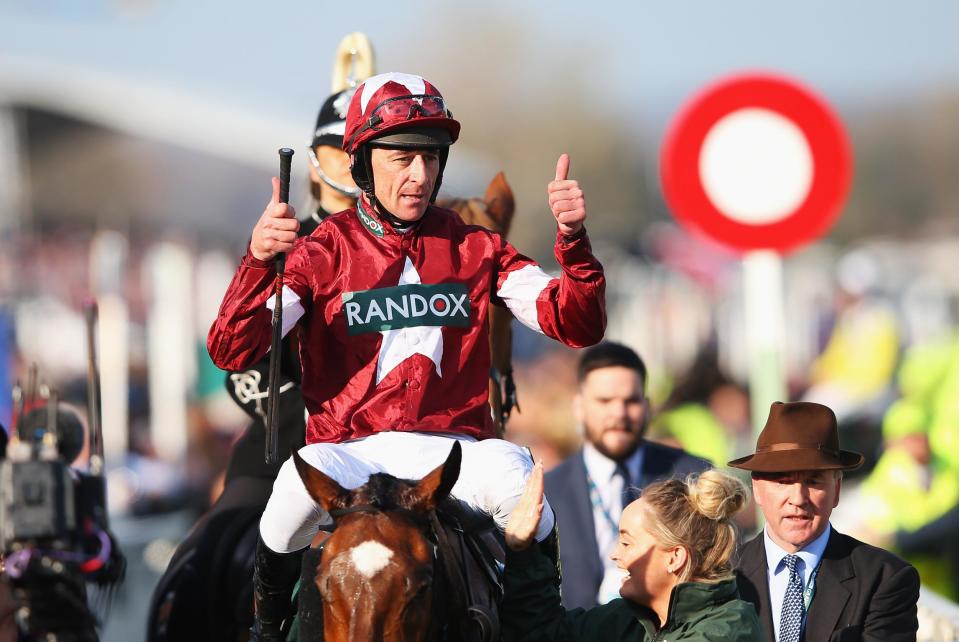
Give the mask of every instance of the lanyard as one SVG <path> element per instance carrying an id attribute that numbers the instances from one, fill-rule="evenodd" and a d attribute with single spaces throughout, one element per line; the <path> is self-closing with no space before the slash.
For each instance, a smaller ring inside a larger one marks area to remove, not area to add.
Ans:
<path id="1" fill-rule="evenodd" d="M 608 526 L 613 531 L 614 539 L 618 537 L 619 531 L 619 526 L 616 520 L 614 520 L 610 511 L 602 501 L 602 497 L 597 486 L 587 470 L 587 481 L 589 488 L 590 499 L 594 509 L 598 508 L 604 517 Z"/>
<path id="2" fill-rule="evenodd" d="M 822 563 L 822 558 L 813 571 L 807 584 L 803 592 L 804 610 L 808 611 L 816 591 L 816 579 Z"/>

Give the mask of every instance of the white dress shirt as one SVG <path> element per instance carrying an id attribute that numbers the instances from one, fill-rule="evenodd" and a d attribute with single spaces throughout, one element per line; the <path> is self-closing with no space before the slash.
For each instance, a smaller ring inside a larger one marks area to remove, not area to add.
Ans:
<path id="1" fill-rule="evenodd" d="M 588 477 L 588 492 L 592 506 L 596 540 L 604 568 L 604 576 L 597 595 L 597 602 L 602 604 L 619 597 L 619 589 L 626 573 L 617 567 L 609 558 L 618 541 L 619 521 L 623 508 L 623 494 L 625 490 L 622 476 L 617 473 L 617 463 L 599 452 L 591 443 L 586 442 L 583 449 L 583 455 Z M 644 449 L 641 445 L 628 459 L 623 462 L 629 473 L 634 487 L 639 477 Z"/>
<path id="2" fill-rule="evenodd" d="M 782 560 L 791 553 L 784 550 L 770 538 L 767 527 L 764 531 L 764 541 L 767 563 L 767 570 L 770 598 L 770 602 L 775 638 L 778 641 L 782 606 L 788 582 L 789 572 Z M 804 593 L 808 587 L 813 573 L 819 566 L 831 532 L 831 525 L 827 523 L 826 527 L 821 535 L 795 554 L 799 557 L 800 561 L 797 565 L 797 571 L 802 576 Z"/>

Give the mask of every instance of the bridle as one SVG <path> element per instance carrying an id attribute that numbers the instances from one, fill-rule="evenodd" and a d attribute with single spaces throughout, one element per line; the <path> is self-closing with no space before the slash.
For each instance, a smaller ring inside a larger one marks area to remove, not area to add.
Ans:
<path id="1" fill-rule="evenodd" d="M 404 515 L 416 524 L 424 533 L 433 545 L 434 549 L 434 560 L 436 557 L 435 543 L 434 538 L 430 537 L 432 533 L 431 526 L 430 514 L 425 514 L 405 508 L 397 506 L 385 507 L 374 504 L 359 504 L 351 506 L 328 511 L 330 516 L 334 522 L 333 529 L 335 530 L 338 518 L 351 514 L 362 513 L 374 515 L 378 514 L 395 513 Z"/>
<path id="2" fill-rule="evenodd" d="M 431 516 L 436 515 L 433 510 L 427 515 L 400 507 L 384 507 L 373 504 L 359 504 L 351 506 L 328 511 L 330 516 L 334 521 L 334 530 L 338 520 L 347 515 L 360 513 L 373 515 L 391 513 L 398 513 L 403 514 L 411 519 L 423 533 L 431 547 L 432 572 L 427 585 L 432 589 L 434 579 L 442 576 L 443 567 L 437 539 Z M 442 618 L 431 618 L 426 639 L 431 642 L 443 642 L 443 625 Z M 441 591 L 431 591 L 431 612 L 435 613 L 440 612 L 438 608 L 446 607 Z"/>
<path id="3" fill-rule="evenodd" d="M 450 541 L 436 511 L 432 510 L 425 515 L 402 507 L 384 507 L 373 504 L 359 504 L 349 507 L 330 510 L 329 514 L 334 519 L 334 529 L 338 519 L 348 515 L 358 513 L 371 514 L 400 513 L 409 517 L 421 530 L 432 548 L 432 575 L 429 582 L 431 588 L 435 588 L 435 581 L 438 577 L 450 590 L 432 590 L 430 611 L 435 614 L 446 613 L 447 617 L 431 617 L 426 639 L 431 642 L 442 642 L 455 615 L 450 614 L 450 607 L 461 606 L 462 610 L 478 627 L 484 641 L 498 639 L 498 627 L 495 616 L 489 613 L 473 599 L 469 568 L 465 561 L 469 553 L 463 544 L 464 540 L 460 539 L 459 550 L 454 551 L 454 543 Z M 456 605 L 450 596 L 461 595 L 465 587 L 465 599 L 461 605 Z M 456 587 L 453 571 L 462 583 L 464 587 Z"/>

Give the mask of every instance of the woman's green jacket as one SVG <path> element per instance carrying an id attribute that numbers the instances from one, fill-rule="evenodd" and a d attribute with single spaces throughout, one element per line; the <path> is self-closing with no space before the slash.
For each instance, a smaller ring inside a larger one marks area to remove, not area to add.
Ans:
<path id="1" fill-rule="evenodd" d="M 507 551 L 504 581 L 505 594 L 500 614 L 504 642 L 589 641 L 638 641 L 663 642 L 686 641 L 731 642 L 762 642 L 764 638 L 754 607 L 739 598 L 735 580 L 731 579 L 714 583 L 688 582 L 677 585 L 672 592 L 665 626 L 657 630 L 658 619 L 652 610 L 621 598 L 589 610 L 579 609 L 567 611 L 561 606 L 558 571 L 551 561 L 535 544 L 525 551 Z"/>

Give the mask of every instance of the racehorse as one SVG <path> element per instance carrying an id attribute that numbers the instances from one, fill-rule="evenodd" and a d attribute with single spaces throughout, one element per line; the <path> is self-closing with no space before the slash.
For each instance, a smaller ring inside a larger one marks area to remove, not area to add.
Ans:
<path id="1" fill-rule="evenodd" d="M 155 590 L 148 615 L 147 642 L 231 641 L 248 639 L 252 618 L 252 564 L 259 519 L 271 491 L 273 479 L 263 470 L 254 474 L 244 472 L 229 479 L 223 493 L 211 510 L 202 517 L 179 548 Z M 500 434 L 515 400 L 511 371 L 511 314 L 504 306 L 489 306 L 491 357 L 490 402 L 494 421 Z M 455 211 L 466 223 L 480 225 L 504 236 L 508 234 L 515 208 L 513 193 L 500 172 L 490 183 L 483 198 L 440 200 L 438 205 Z M 281 407 L 281 434 L 304 431 L 302 401 Z M 312 577 L 311 569 L 304 569 L 304 581 Z M 483 619 L 484 615 L 477 610 L 473 616 Z M 231 454 L 231 468 L 235 459 Z"/>
<path id="2" fill-rule="evenodd" d="M 475 540 L 450 538 L 463 531 L 462 522 L 448 528 L 440 524 L 436 514 L 446 502 L 459 474 L 462 447 L 455 440 L 447 460 L 419 481 L 402 480 L 385 473 L 374 473 L 364 486 L 350 491 L 294 454 L 296 468 L 310 496 L 335 519 L 335 529 L 325 543 L 314 581 L 323 601 L 323 639 L 327 642 L 420 642 L 428 640 L 498 640 L 495 606 L 501 596 L 498 583 L 491 584 L 476 565 L 478 551 L 455 550 L 461 545 Z M 476 594 L 495 585 L 495 590 Z"/>

